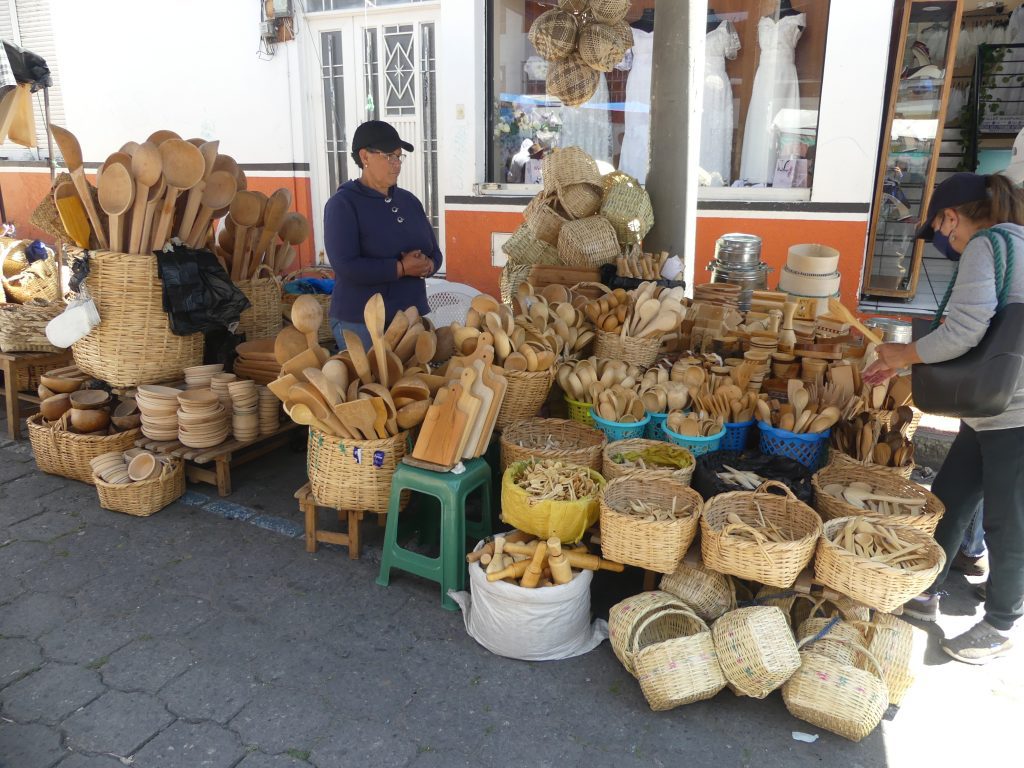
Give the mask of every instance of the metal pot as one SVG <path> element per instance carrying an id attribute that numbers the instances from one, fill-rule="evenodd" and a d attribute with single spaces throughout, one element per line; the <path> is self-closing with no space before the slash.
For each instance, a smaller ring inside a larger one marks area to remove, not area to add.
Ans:
<path id="1" fill-rule="evenodd" d="M 760 263 L 762 241 L 759 236 L 740 233 L 731 233 L 722 236 L 716 241 L 715 259 L 720 262 L 734 266 L 740 266 L 744 265 L 753 267 Z"/>

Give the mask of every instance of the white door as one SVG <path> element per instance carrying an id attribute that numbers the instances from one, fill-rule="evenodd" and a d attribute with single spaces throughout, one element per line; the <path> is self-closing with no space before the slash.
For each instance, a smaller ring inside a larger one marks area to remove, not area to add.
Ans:
<path id="1" fill-rule="evenodd" d="M 371 118 L 390 122 L 415 149 L 404 162 L 398 185 L 417 195 L 438 233 L 439 223 L 435 43 L 439 11 L 435 6 L 397 9 L 372 9 L 346 14 L 318 14 L 306 17 L 313 43 L 306 47 L 307 102 L 313 106 L 306 129 L 311 141 L 311 181 L 317 250 L 323 247 L 323 207 L 330 195 L 346 180 L 358 177 L 360 172 L 350 156 L 350 139 L 358 125 Z"/>

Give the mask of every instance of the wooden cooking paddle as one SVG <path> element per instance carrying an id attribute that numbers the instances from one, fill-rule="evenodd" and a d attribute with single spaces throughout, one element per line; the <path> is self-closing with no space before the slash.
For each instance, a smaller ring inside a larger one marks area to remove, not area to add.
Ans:
<path id="1" fill-rule="evenodd" d="M 204 160 L 204 169 L 202 177 L 190 190 L 178 232 L 179 239 L 186 242 L 192 230 L 205 189 L 206 181 L 212 173 L 220 142 L 216 140 L 202 143 L 198 148 Z"/>
<path id="2" fill-rule="evenodd" d="M 371 371 L 369 362 L 361 340 L 357 334 L 348 330 L 344 330 L 343 335 L 350 358 L 360 381 L 364 384 L 373 383 L 374 380 Z"/>
<path id="3" fill-rule="evenodd" d="M 149 141 L 137 146 L 132 158 L 132 173 L 136 184 L 134 204 L 131 216 L 131 224 L 128 248 L 129 253 L 141 253 L 142 235 L 150 189 L 159 183 L 162 176 L 162 160 L 158 146 Z"/>
<path id="4" fill-rule="evenodd" d="M 373 349 L 377 362 L 377 369 L 380 383 L 389 388 L 387 352 L 389 348 L 383 336 L 386 311 L 383 298 L 379 292 L 369 299 L 364 309 L 364 320 L 371 337 Z"/>
<path id="5" fill-rule="evenodd" d="M 104 169 L 98 180 L 98 198 L 101 207 L 108 217 L 109 227 L 109 243 L 112 251 L 119 252 L 124 250 L 123 235 L 123 216 L 131 208 L 134 197 L 134 183 L 130 173 L 124 165 L 113 163 Z"/>
<path id="6" fill-rule="evenodd" d="M 202 179 L 205 168 L 205 163 L 202 153 L 193 145 L 180 139 L 171 138 L 159 145 L 162 162 L 162 173 L 167 185 L 167 189 L 160 211 L 160 215 L 154 230 L 151 246 L 152 250 L 161 250 L 170 236 L 175 210 L 175 204 L 181 192 L 189 190 Z"/>
<path id="7" fill-rule="evenodd" d="M 100 215 L 92 199 L 88 184 L 85 177 L 81 147 L 77 138 L 69 131 L 57 125 L 50 124 L 50 130 L 59 148 L 70 173 L 72 180 L 101 248 L 107 249 L 109 244 L 105 234 Z"/>
<path id="8" fill-rule="evenodd" d="M 62 182 L 54 189 L 54 200 L 64 229 L 78 247 L 89 248 L 90 242 L 91 229 L 87 215 L 80 198 L 71 182 Z"/>

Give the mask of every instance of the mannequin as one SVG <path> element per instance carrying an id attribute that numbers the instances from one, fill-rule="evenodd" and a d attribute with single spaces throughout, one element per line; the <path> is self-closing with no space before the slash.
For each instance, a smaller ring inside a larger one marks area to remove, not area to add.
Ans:
<path id="1" fill-rule="evenodd" d="M 634 29 L 638 29 L 649 33 L 653 31 L 655 10 L 651 8 L 644 9 L 640 18 L 630 24 Z"/>
<path id="2" fill-rule="evenodd" d="M 781 0 L 778 11 L 778 18 L 783 18 L 790 16 L 799 15 L 801 12 L 792 8 L 791 0 Z"/>
<path id="3" fill-rule="evenodd" d="M 620 68 L 629 70 L 625 91 L 626 110 L 624 116 L 624 131 L 618 166 L 620 170 L 636 178 L 641 184 L 645 182 L 649 164 L 650 94 L 653 53 L 653 37 L 654 9 L 645 9 L 640 18 L 630 24 L 634 29 L 634 44 L 629 65 L 620 65 Z"/>
<path id="4" fill-rule="evenodd" d="M 716 29 L 721 24 L 722 20 L 715 11 L 714 9 L 709 6 L 707 16 L 706 33 L 710 33 Z"/>

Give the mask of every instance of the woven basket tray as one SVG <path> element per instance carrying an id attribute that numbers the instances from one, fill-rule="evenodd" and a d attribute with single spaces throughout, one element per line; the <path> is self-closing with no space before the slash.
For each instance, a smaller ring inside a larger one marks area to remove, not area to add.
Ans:
<path id="1" fill-rule="evenodd" d="M 512 463 L 533 458 L 558 460 L 571 464 L 587 466 L 600 473 L 602 452 L 607 442 L 604 433 L 573 420 L 532 418 L 522 421 L 507 428 L 501 435 L 501 473 Z M 544 441 L 550 440 L 562 447 L 554 448 L 538 448 L 521 446 L 519 442 Z"/>
<path id="2" fill-rule="evenodd" d="M 800 658 L 789 625 L 779 608 L 767 606 L 756 606 L 730 611 L 717 620 L 712 627 L 715 648 L 724 676 L 736 692 L 754 698 L 763 698 L 781 686 L 800 667 Z"/>
<path id="3" fill-rule="evenodd" d="M 671 479 L 689 486 L 695 467 L 695 461 L 692 454 L 685 448 L 679 449 L 690 453 L 691 465 L 680 469 L 665 468 L 661 469 L 636 469 L 625 466 L 614 461 L 613 457 L 624 452 L 639 451 L 649 447 L 665 445 L 662 441 L 639 438 L 610 442 L 603 450 L 601 473 L 608 480 L 629 475 L 649 482 L 666 480 Z"/>
<path id="4" fill-rule="evenodd" d="M 660 591 L 647 591 L 627 598 L 612 606 L 609 612 L 608 624 L 610 644 L 616 656 L 630 674 L 635 675 L 633 654 L 634 638 L 636 633 L 645 619 L 671 608 L 688 608 L 678 598 L 666 592 Z M 649 632 L 648 642 L 656 641 L 658 628 L 654 627 Z"/>
<path id="5" fill-rule="evenodd" d="M 163 306 L 162 283 L 157 274 L 157 259 L 154 255 L 129 254 L 98 250 L 90 252 L 88 286 L 102 321 L 89 334 L 73 345 L 74 361 L 82 371 L 115 387 L 129 387 L 180 380 L 184 368 L 201 364 L 205 337 L 200 333 L 184 336 L 173 335 Z"/>
<path id="6" fill-rule="evenodd" d="M 547 398 L 554 380 L 554 367 L 543 371 L 531 372 L 512 370 L 503 370 L 508 383 L 505 397 L 502 403 L 497 417 L 496 428 L 501 431 L 519 422 L 536 417 Z"/>
<path id="7" fill-rule="evenodd" d="M 101 454 L 112 452 L 122 452 L 131 448 L 140 434 L 139 428 L 104 436 L 83 435 L 53 428 L 42 423 L 42 414 L 34 414 L 27 421 L 30 442 L 37 466 L 41 471 L 93 484 L 93 473 L 90 461 Z"/>
<path id="8" fill-rule="evenodd" d="M 60 352 L 60 349 L 50 344 L 45 335 L 46 324 L 65 309 L 62 303 L 0 304 L 0 352 Z"/>
<path id="9" fill-rule="evenodd" d="M 160 476 L 151 480 L 121 484 L 109 484 L 97 476 L 93 478 L 98 493 L 100 506 L 108 510 L 140 517 L 147 517 L 164 508 L 182 496 L 185 491 L 185 481 L 184 462 L 174 460 L 165 465 Z"/>
<path id="10" fill-rule="evenodd" d="M 620 334 L 597 330 L 594 351 L 594 355 L 599 358 L 614 359 L 646 368 L 654 364 L 658 358 L 661 342 L 661 338 L 642 338 L 630 337 L 622 338 Z"/>
<path id="11" fill-rule="evenodd" d="M 831 539 L 846 523 L 849 518 L 839 518 L 825 523 L 823 534 L 818 541 L 815 562 L 815 580 L 868 606 L 884 612 L 891 612 L 931 585 L 945 563 L 945 554 L 932 537 L 919 529 L 905 526 L 890 526 L 898 530 L 899 537 L 909 545 L 920 546 L 926 567 L 919 570 L 901 569 L 860 557 L 834 543 Z"/>
<path id="12" fill-rule="evenodd" d="M 363 441 L 338 438 L 310 427 L 308 442 L 307 469 L 314 497 L 320 505 L 348 511 L 366 511 L 380 514 L 388 512 L 392 479 L 397 465 L 407 452 L 408 432 L 380 440 Z M 402 507 L 408 502 L 409 495 L 406 491 L 402 497 Z"/>
<path id="13" fill-rule="evenodd" d="M 701 520 L 701 548 L 704 564 L 713 570 L 777 587 L 790 587 L 812 558 L 822 529 L 821 521 L 813 509 L 797 499 L 787 487 L 780 483 L 764 483 L 756 492 L 740 491 L 721 494 L 709 500 Z M 761 518 L 773 525 L 790 541 L 758 543 L 744 538 L 723 534 L 729 513 L 736 513 L 748 524 L 756 528 L 764 528 Z M 772 487 L 783 490 L 786 495 L 777 495 L 768 491 Z"/>
<path id="14" fill-rule="evenodd" d="M 282 328 L 281 295 L 280 283 L 266 265 L 261 265 L 260 269 L 268 272 L 269 276 L 240 281 L 236 285 L 250 302 L 252 306 L 241 313 L 238 327 L 235 333 L 244 333 L 247 340 L 274 338 Z"/>
<path id="15" fill-rule="evenodd" d="M 630 475 L 609 481 L 601 496 L 601 547 L 604 558 L 668 575 L 675 571 L 694 539 L 703 507 L 703 500 L 688 484 L 673 480 L 664 480 L 655 484 Z M 676 519 L 664 521 L 643 521 L 637 516 L 628 512 L 630 501 L 640 499 L 664 509 L 671 509 L 675 503 Z"/>
<path id="16" fill-rule="evenodd" d="M 946 509 L 937 497 L 919 485 L 882 469 L 848 464 L 841 462 L 832 464 L 814 475 L 812 481 L 815 497 L 814 506 L 824 521 L 856 515 L 867 515 L 891 524 L 915 527 L 930 535 L 934 534 L 935 529 Z M 904 498 L 925 499 L 926 503 L 919 514 L 887 515 L 878 515 L 856 507 L 823 491 L 825 486 L 835 483 L 847 485 L 853 482 L 863 482 L 869 484 L 880 494 Z"/>

